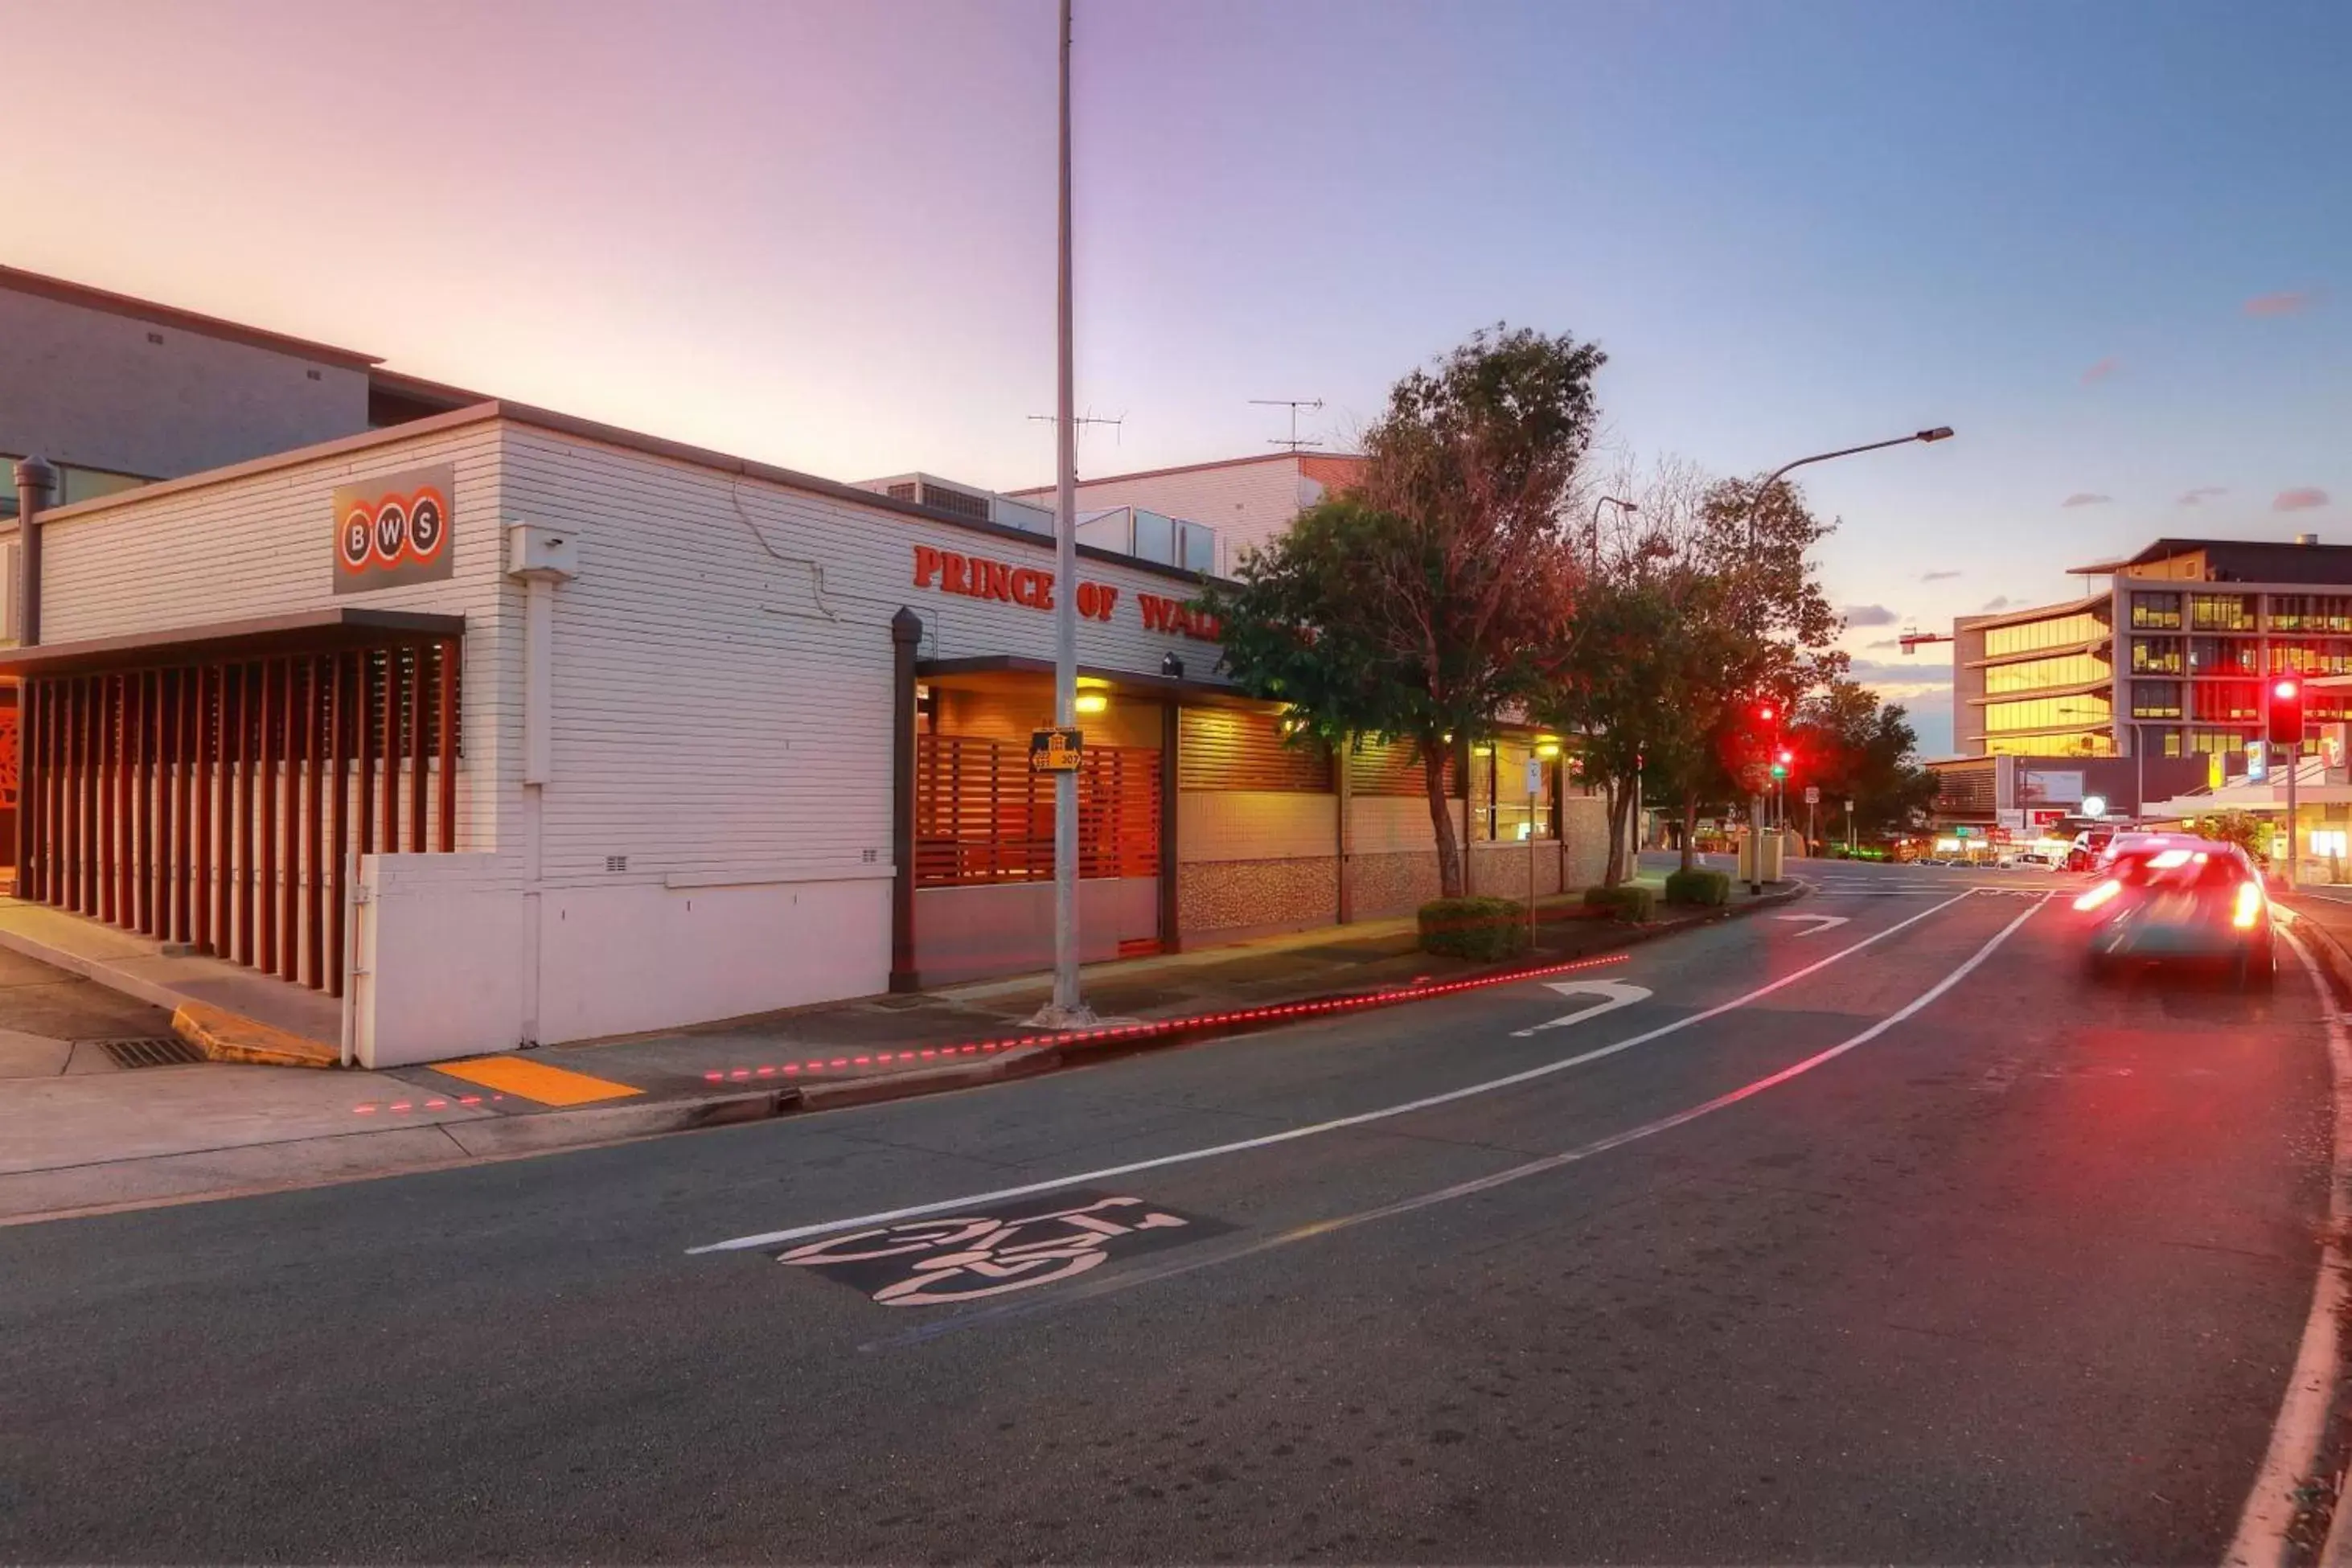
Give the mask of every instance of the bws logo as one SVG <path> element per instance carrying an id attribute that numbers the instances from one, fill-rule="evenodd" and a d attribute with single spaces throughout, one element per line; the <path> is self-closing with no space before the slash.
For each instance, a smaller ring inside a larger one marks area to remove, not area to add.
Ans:
<path id="1" fill-rule="evenodd" d="M 361 592 L 413 582 L 446 579 L 452 564 L 448 540 L 453 520 L 450 498 L 454 491 L 454 474 L 445 466 L 393 475 L 335 490 L 337 593 Z"/>

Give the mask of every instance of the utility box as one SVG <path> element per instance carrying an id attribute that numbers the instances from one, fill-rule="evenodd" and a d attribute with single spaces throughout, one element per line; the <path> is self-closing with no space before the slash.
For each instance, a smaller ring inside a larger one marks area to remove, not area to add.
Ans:
<path id="1" fill-rule="evenodd" d="M 1759 836 L 1751 831 L 1742 835 L 1739 845 L 1738 869 L 1739 879 L 1748 883 L 1778 883 L 1784 879 L 1785 842 L 1782 835 L 1776 833 Z M 1759 866 L 1759 849 L 1762 862 Z"/>
<path id="2" fill-rule="evenodd" d="M 527 522 L 511 522 L 507 526 L 508 575 L 528 581 L 536 578 L 560 582 L 571 580 L 578 575 L 578 544 L 571 531 Z"/>

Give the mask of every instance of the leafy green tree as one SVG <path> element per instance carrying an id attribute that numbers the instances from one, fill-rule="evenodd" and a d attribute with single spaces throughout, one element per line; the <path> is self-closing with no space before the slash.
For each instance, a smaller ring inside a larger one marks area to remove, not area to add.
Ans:
<path id="1" fill-rule="evenodd" d="M 1916 829 L 1933 810 L 1937 786 L 1935 775 L 1914 761 L 1917 740 L 1902 706 L 1882 702 L 1875 693 L 1840 675 L 1823 683 L 1800 700 L 1791 734 L 1799 774 L 1790 783 L 1821 786 L 1824 808 L 1837 816 L 1822 816 L 1819 825 L 1825 832 L 1832 820 L 1843 826 L 1842 802 L 1854 800 L 1854 830 L 1858 839 L 1874 840 Z"/>
<path id="2" fill-rule="evenodd" d="M 1224 665 L 1245 691 L 1292 705 L 1298 738 L 1347 746 L 1360 735 L 1412 741 L 1421 760 L 1444 897 L 1463 894 L 1463 851 L 1444 785 L 1449 750 L 1491 731 L 1498 716 L 1539 689 L 1567 632 L 1578 571 L 1560 523 L 1562 504 L 1591 441 L 1597 413 L 1591 380 L 1606 360 L 1596 346 L 1498 325 L 1399 382 L 1362 443 L 1366 460 L 1354 491 L 1310 509 L 1268 548 L 1244 559 L 1233 585 L 1213 584 L 1206 601 L 1223 626 Z"/>
<path id="3" fill-rule="evenodd" d="M 2273 833 L 2266 819 L 2253 813 L 2232 809 L 2198 819 L 2194 831 L 2202 837 L 2239 845 L 2260 865 L 2268 863 Z"/>
<path id="4" fill-rule="evenodd" d="M 1706 483 L 1671 465 L 1641 491 L 1638 510 L 1616 522 L 1612 538 L 1591 537 L 1591 575 L 1555 674 L 1538 706 L 1548 720 L 1583 731 L 1587 777 L 1602 788 L 1612 825 L 1630 816 L 1638 775 L 1643 793 L 1682 802 L 1684 869 L 1692 868 L 1695 822 L 1701 801 L 1736 800 L 1748 791 L 1744 771 L 1765 761 L 1748 713 L 1762 699 L 1786 712 L 1801 692 L 1843 669 L 1846 657 L 1830 646 L 1842 627 L 1811 566 L 1810 552 L 1834 527 L 1816 520 L 1793 489 L 1780 484 L 1749 518 L 1756 486 L 1738 479 Z M 1622 837 L 1613 829 L 1607 879 L 1614 881 L 1628 869 Z"/>

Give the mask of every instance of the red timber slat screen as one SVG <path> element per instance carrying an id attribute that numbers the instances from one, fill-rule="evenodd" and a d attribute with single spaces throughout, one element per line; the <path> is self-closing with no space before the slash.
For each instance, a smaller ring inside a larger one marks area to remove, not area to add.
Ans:
<path id="1" fill-rule="evenodd" d="M 455 638 L 187 663 L 106 674 L 27 677 L 23 742 L 37 785 L 20 820 L 31 836 L 26 897 L 173 943 L 184 943 L 336 995 L 344 987 L 345 872 L 352 855 L 456 851 L 460 653 Z"/>
<path id="2" fill-rule="evenodd" d="M 1054 776 L 1031 771 L 1026 744 L 971 736 L 921 734 L 918 739 L 916 797 L 916 886 L 946 887 L 1051 880 L 1054 873 Z M 1088 879 L 1153 877 L 1159 873 L 1160 752 L 1156 748 L 1087 747 L 1078 777 L 1080 876 Z"/>

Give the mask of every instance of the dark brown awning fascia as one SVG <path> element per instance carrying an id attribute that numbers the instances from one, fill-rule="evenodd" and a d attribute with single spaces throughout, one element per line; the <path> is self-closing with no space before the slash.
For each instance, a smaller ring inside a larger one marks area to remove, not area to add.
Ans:
<path id="1" fill-rule="evenodd" d="M 1188 703 L 1254 708 L 1272 706 L 1223 683 L 1081 666 L 1076 673 L 1083 680 L 1102 682 L 1122 695 L 1180 700 Z M 1056 671 L 1053 660 L 1007 655 L 921 660 L 915 667 L 919 679 L 946 679 L 960 676 L 1016 674 L 1051 680 Z M 1204 657 L 1203 663 L 1213 663 L 1213 654 Z"/>
<path id="2" fill-rule="evenodd" d="M 316 652 L 394 641 L 425 641 L 463 637 L 464 616 L 340 607 L 328 609 L 0 650 L 0 675 L 16 676 L 73 674 L 277 654 Z"/>

